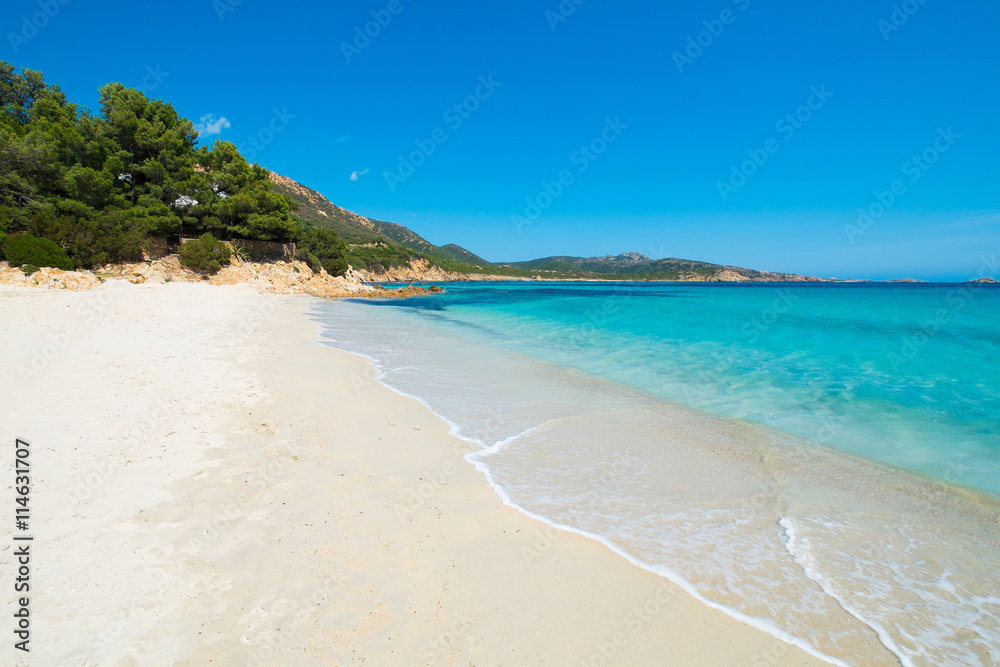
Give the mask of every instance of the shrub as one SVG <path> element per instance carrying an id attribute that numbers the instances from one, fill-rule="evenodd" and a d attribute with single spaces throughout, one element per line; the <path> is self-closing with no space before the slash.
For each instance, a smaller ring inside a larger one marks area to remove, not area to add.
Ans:
<path id="1" fill-rule="evenodd" d="M 139 216 L 141 210 L 135 207 L 126 210 L 111 208 L 101 211 L 95 211 L 77 202 L 62 199 L 53 206 L 48 205 L 40 208 L 29 216 L 27 231 L 31 234 L 51 239 L 64 248 L 78 267 L 92 268 L 115 262 L 141 261 L 147 225 L 146 220 Z"/>
<path id="2" fill-rule="evenodd" d="M 307 264 L 308 267 L 315 273 L 319 273 L 323 267 L 319 259 L 311 253 L 302 249 L 296 251 L 295 259 L 299 260 Z"/>
<path id="3" fill-rule="evenodd" d="M 346 260 L 354 267 L 380 273 L 386 271 L 389 267 L 398 266 L 408 266 L 411 260 L 416 258 L 416 254 L 404 248 L 397 246 L 378 245 L 373 247 L 360 247 L 352 249 L 348 252 Z"/>
<path id="4" fill-rule="evenodd" d="M 229 264 L 231 257 L 231 251 L 229 247 L 207 232 L 197 240 L 187 242 L 181 245 L 179 252 L 181 265 L 201 274 L 213 274 L 217 272 L 225 265 Z"/>
<path id="5" fill-rule="evenodd" d="M 348 267 L 347 254 L 348 248 L 333 230 L 322 228 L 307 228 L 301 235 L 299 242 L 299 249 L 295 256 L 305 253 L 306 257 L 311 256 L 332 276 L 341 276 L 345 274 Z M 309 263 L 310 267 L 315 271 L 320 270 Z"/>
<path id="6" fill-rule="evenodd" d="M 67 270 L 73 270 L 73 264 L 66 252 L 50 239 L 21 234 L 8 237 L 4 245 L 4 251 L 7 261 L 13 266 L 32 265 L 42 267 L 52 267 Z"/>

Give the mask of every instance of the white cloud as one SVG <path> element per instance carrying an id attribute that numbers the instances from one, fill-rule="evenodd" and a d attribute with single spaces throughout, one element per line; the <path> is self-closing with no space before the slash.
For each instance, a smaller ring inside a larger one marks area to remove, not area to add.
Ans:
<path id="1" fill-rule="evenodd" d="M 215 134 L 220 134 L 222 129 L 232 127 L 230 122 L 227 118 L 222 117 L 217 120 L 214 119 L 214 114 L 208 114 L 201 117 L 200 122 L 194 125 L 199 135 L 203 137 Z"/>
<path id="2" fill-rule="evenodd" d="M 350 181 L 358 181 L 359 177 L 370 173 L 370 169 L 367 168 L 361 171 L 354 171 L 350 176 Z"/>
<path id="3" fill-rule="evenodd" d="M 343 135 L 345 136 L 341 136 L 335 141 L 338 143 L 348 143 L 352 140 L 351 139 L 350 135 Z"/>

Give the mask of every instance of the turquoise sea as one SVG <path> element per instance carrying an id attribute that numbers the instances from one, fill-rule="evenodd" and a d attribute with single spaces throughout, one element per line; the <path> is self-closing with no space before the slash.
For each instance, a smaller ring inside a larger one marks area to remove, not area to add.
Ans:
<path id="1" fill-rule="evenodd" d="M 444 294 L 397 301 L 357 301 L 323 304 L 315 314 L 327 344 L 370 357 L 384 383 L 423 402 L 479 449 L 466 457 L 482 471 L 504 501 L 544 521 L 595 537 L 636 564 L 667 576 L 707 603 L 838 664 L 996 665 L 1000 657 L 1000 287 L 978 284 L 722 284 L 506 282 L 450 284 Z"/>

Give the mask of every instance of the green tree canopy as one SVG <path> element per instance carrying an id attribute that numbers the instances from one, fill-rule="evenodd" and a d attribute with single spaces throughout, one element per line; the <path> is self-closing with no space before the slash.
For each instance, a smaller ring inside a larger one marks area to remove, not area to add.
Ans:
<path id="1" fill-rule="evenodd" d="M 301 233 L 291 199 L 273 191 L 268 171 L 259 166 L 249 164 L 232 143 L 217 139 L 211 147 L 196 147 L 198 136 L 193 124 L 165 101 L 149 99 L 143 92 L 113 82 L 100 88 L 100 116 L 69 102 L 59 88 L 46 83 L 41 73 L 0 61 L 0 233 L 29 231 L 60 244 L 77 266 L 90 267 L 103 262 L 130 260 L 140 255 L 144 237 L 176 237 L 183 225 L 184 235 L 210 233 L 227 240 L 240 238 L 283 242 L 298 239 Z"/>

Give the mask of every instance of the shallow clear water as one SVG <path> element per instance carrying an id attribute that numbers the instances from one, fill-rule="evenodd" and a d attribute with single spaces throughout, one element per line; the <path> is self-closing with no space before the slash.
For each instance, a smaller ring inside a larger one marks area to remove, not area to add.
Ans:
<path id="1" fill-rule="evenodd" d="M 447 294 L 400 301 L 323 304 L 316 313 L 331 344 L 372 358 L 387 384 L 419 398 L 483 450 L 469 456 L 508 502 L 551 522 L 591 535 L 643 566 L 669 577 L 707 602 L 818 654 L 851 664 L 1000 664 L 1000 348 L 1000 289 L 970 285 L 704 285 L 579 283 L 475 283 L 450 286 Z"/>

